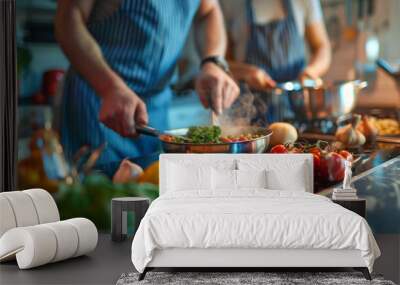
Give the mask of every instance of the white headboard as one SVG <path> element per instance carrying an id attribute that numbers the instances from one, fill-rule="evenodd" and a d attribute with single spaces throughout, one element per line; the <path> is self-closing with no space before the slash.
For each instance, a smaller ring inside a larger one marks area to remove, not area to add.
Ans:
<path id="1" fill-rule="evenodd" d="M 180 163 L 187 162 L 204 165 L 206 164 L 213 165 L 222 161 L 227 162 L 231 161 L 236 163 L 237 160 L 252 160 L 265 162 L 273 167 L 278 164 L 283 165 L 287 165 L 287 171 L 290 172 L 290 164 L 294 163 L 305 162 L 305 167 L 307 168 L 306 175 L 306 191 L 312 193 L 313 193 L 313 158 L 311 154 L 161 154 L 160 157 L 160 196 L 166 192 L 167 186 L 168 174 L 167 174 L 169 162 Z M 284 164 L 280 163 L 284 161 Z"/>

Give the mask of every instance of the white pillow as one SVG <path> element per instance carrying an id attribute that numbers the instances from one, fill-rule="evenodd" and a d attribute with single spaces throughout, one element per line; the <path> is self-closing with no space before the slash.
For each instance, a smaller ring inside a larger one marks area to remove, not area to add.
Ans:
<path id="1" fill-rule="evenodd" d="M 212 170 L 212 188 L 215 190 L 226 190 L 230 191 L 238 189 L 237 188 L 236 170 L 228 169 L 217 169 L 213 167 Z"/>
<path id="2" fill-rule="evenodd" d="M 170 162 L 168 166 L 168 175 L 167 186 L 169 191 L 179 191 L 208 189 L 212 189 L 211 180 L 211 167 L 206 166 L 202 166 L 179 164 L 174 163 Z"/>
<path id="3" fill-rule="evenodd" d="M 240 188 L 267 188 L 267 181 L 266 170 L 264 169 L 262 170 L 254 170 L 256 171 L 248 170 L 238 170 L 236 171 L 237 181 L 237 187 Z"/>
<path id="4" fill-rule="evenodd" d="M 294 164 L 290 171 L 285 172 L 275 169 L 271 169 L 266 171 L 267 177 L 267 189 L 277 190 L 296 191 L 301 191 L 306 192 L 305 185 L 307 185 L 306 176 L 306 170 L 304 166 L 304 162 L 299 164 Z"/>

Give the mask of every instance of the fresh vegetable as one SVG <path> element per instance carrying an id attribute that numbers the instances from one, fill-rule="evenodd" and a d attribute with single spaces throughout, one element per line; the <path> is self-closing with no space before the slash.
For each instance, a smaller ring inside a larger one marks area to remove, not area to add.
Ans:
<path id="1" fill-rule="evenodd" d="M 101 174 L 95 173 L 85 177 L 82 183 L 64 184 L 59 185 L 59 190 L 56 196 L 56 200 L 60 213 L 62 219 L 67 219 L 77 217 L 86 217 L 95 223 L 98 229 L 107 230 L 110 228 L 110 202 L 113 197 L 147 197 L 153 200 L 158 197 L 158 185 L 147 183 L 138 183 L 134 182 L 124 183 L 114 183 L 107 177 Z"/>
<path id="2" fill-rule="evenodd" d="M 291 124 L 282 122 L 277 122 L 277 123 L 270 124 L 269 129 L 273 132 L 270 141 L 270 145 L 273 146 L 280 144 L 284 144 L 293 143 L 297 140 L 298 137 L 296 129 Z"/>
<path id="3" fill-rule="evenodd" d="M 312 153 L 313 157 L 313 163 L 314 173 L 318 173 L 319 170 L 321 166 L 321 161 L 320 156 L 314 153 Z"/>
<path id="4" fill-rule="evenodd" d="M 288 151 L 286 147 L 282 144 L 279 144 L 275 146 L 271 149 L 271 153 L 288 153 Z"/>
<path id="5" fill-rule="evenodd" d="M 151 183 L 157 185 L 159 184 L 159 163 L 160 162 L 156 161 L 146 168 L 138 180 L 141 183 Z"/>
<path id="6" fill-rule="evenodd" d="M 310 148 L 308 151 L 308 152 L 316 155 L 319 156 L 321 155 L 321 150 L 320 148 L 315 146 L 315 147 Z"/>
<path id="7" fill-rule="evenodd" d="M 235 136 L 221 136 L 221 131 L 220 127 L 216 126 L 202 126 L 200 127 L 190 127 L 187 134 L 185 138 L 179 137 L 180 136 L 164 135 L 162 136 L 162 140 L 168 142 L 185 143 L 183 142 L 190 143 L 198 144 L 215 143 L 227 143 L 247 141 L 255 139 L 264 135 L 262 134 L 242 134 Z"/>
<path id="8" fill-rule="evenodd" d="M 344 169 L 345 171 L 344 160 L 345 160 L 342 156 L 335 152 L 331 152 L 321 158 L 325 161 L 324 166 L 325 167 L 327 167 L 327 170 L 323 169 L 322 172 L 328 174 L 328 177 L 324 177 L 325 179 L 328 178 L 329 181 L 338 181 L 343 180 L 344 176 Z"/>
<path id="9" fill-rule="evenodd" d="M 204 126 L 202 127 L 190 127 L 187 134 L 187 137 L 191 139 L 192 143 L 217 143 L 219 142 L 219 138 L 221 134 L 221 130 L 220 127 L 216 126 Z"/>
<path id="10" fill-rule="evenodd" d="M 343 127 L 342 127 L 337 130 L 335 135 L 337 140 L 343 143 L 344 145 L 354 147 L 360 146 L 364 144 L 366 140 L 365 136 L 358 130 L 356 128 L 353 124 L 348 124 Z"/>
<path id="11" fill-rule="evenodd" d="M 340 150 L 335 149 L 333 145 L 323 141 L 319 141 L 314 144 L 305 143 L 301 142 L 297 142 L 293 144 L 279 144 L 273 147 L 270 151 L 272 153 L 309 153 L 313 155 L 314 175 L 316 180 L 322 182 L 336 182 L 342 180 L 344 177 L 344 161 L 353 157 L 351 153 L 345 150 Z"/>
<path id="12" fill-rule="evenodd" d="M 341 150 L 340 152 L 339 150 L 339 154 L 345 159 L 348 160 L 353 160 L 353 157 L 351 153 L 345 150 Z"/>
<path id="13" fill-rule="evenodd" d="M 292 153 L 304 153 L 304 149 L 300 147 L 293 147 L 287 152 Z"/>
<path id="14" fill-rule="evenodd" d="M 378 129 L 368 117 L 369 116 L 363 116 L 361 121 L 359 125 L 357 126 L 357 130 L 361 132 L 366 138 L 367 141 L 371 142 L 375 141 L 376 137 L 378 134 Z"/>

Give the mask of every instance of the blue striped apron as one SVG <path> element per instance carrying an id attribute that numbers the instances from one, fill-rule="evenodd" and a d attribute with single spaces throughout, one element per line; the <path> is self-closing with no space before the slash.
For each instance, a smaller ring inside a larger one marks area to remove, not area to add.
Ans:
<path id="1" fill-rule="evenodd" d="M 258 24 L 255 19 L 252 2 L 251 0 L 246 0 L 246 11 L 249 28 L 249 35 L 246 52 L 246 63 L 258 66 L 268 73 L 276 82 L 282 82 L 296 80 L 306 65 L 305 49 L 303 37 L 299 34 L 293 12 L 292 4 L 290 0 L 282 0 L 282 4 L 287 18 L 276 20 L 266 24 Z M 260 114 L 256 120 L 270 123 L 279 119 L 277 114 L 278 110 L 274 101 L 277 98 L 272 98 L 271 94 L 265 93 L 261 93 L 260 98 L 267 106 L 267 114 Z M 286 96 L 281 96 L 282 102 L 277 102 L 279 105 L 288 105 Z"/>
<path id="2" fill-rule="evenodd" d="M 101 48 L 104 58 L 114 71 L 116 71 L 130 88 L 143 99 L 147 106 L 149 117 L 149 125 L 162 129 L 167 129 L 167 112 L 173 93 L 170 86 L 174 79 L 175 66 L 183 47 L 195 14 L 199 6 L 200 0 L 122 0 L 118 9 L 109 16 L 101 20 L 92 20 L 97 15 L 91 15 L 88 24 L 88 29 Z M 107 141 L 107 146 L 97 163 L 98 168 L 111 175 L 114 169 L 107 169 L 108 165 L 118 165 L 118 162 L 127 157 L 135 157 L 147 155 L 158 150 L 158 140 L 144 136 L 137 139 L 124 138 L 98 121 L 98 115 L 100 107 L 100 99 L 86 81 L 71 67 L 66 77 L 63 95 L 62 110 L 61 139 L 66 156 L 70 159 L 80 147 L 86 144 L 94 148 Z"/>

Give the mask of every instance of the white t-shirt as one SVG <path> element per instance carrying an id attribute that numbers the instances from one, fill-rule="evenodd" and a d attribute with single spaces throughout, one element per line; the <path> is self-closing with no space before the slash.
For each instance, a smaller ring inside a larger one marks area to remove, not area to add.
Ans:
<path id="1" fill-rule="evenodd" d="M 245 57 L 248 33 L 247 32 L 248 22 L 246 10 L 246 0 L 220 0 L 221 7 L 225 18 L 226 29 L 234 46 L 234 55 L 237 60 L 243 60 Z M 319 0 L 290 0 L 292 5 L 292 9 L 298 30 L 300 35 L 304 37 L 305 28 L 306 26 L 316 22 L 323 22 L 323 18 L 322 9 Z M 285 18 L 286 14 L 283 7 L 283 1 L 279 0 L 251 0 L 256 23 L 263 24 L 267 24 L 272 21 Z"/>

